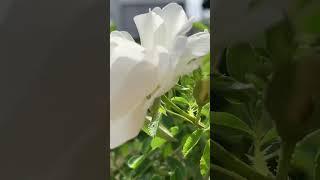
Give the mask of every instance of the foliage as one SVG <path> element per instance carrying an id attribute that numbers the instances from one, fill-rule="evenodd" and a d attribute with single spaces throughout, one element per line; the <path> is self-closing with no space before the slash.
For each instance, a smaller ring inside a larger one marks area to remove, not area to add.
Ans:
<path id="1" fill-rule="evenodd" d="M 212 97 L 214 101 L 211 124 L 211 146 L 213 152 L 211 156 L 211 172 L 216 179 L 246 179 L 250 180 L 263 179 L 271 179 L 286 180 L 288 176 L 292 179 L 307 180 L 319 180 L 320 128 L 320 103 L 320 85 L 319 78 L 320 62 L 319 49 L 320 45 L 319 16 L 319 2 L 310 0 L 292 8 L 286 19 L 273 25 L 264 32 L 264 36 L 258 35 L 255 42 L 239 42 L 231 45 L 223 51 L 217 62 L 211 78 L 213 82 Z M 299 13 L 303 11 L 309 13 Z M 253 1 L 257 3 L 261 1 Z"/>

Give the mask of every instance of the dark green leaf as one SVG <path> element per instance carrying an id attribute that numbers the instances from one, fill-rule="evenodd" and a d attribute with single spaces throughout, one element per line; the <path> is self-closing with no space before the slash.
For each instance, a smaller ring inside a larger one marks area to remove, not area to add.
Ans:
<path id="1" fill-rule="evenodd" d="M 268 144 L 278 139 L 279 139 L 279 137 L 276 129 L 275 128 L 271 128 L 264 136 L 261 141 L 260 143 L 263 147 L 265 144 Z"/>
<path id="2" fill-rule="evenodd" d="M 320 180 L 320 149 L 319 147 L 318 153 L 316 155 L 315 159 L 314 174 L 314 179 L 316 180 Z"/>
<path id="3" fill-rule="evenodd" d="M 221 96 L 232 102 L 241 103 L 249 101 L 250 97 L 255 93 L 255 89 L 253 84 L 248 84 L 239 82 L 229 77 L 221 75 L 216 75 L 212 78 L 214 79 L 212 82 L 213 92 L 216 93 Z"/>
<path id="4" fill-rule="evenodd" d="M 251 137 L 254 137 L 255 135 L 254 131 L 245 123 L 237 117 L 231 114 L 224 112 L 214 112 L 212 113 L 213 117 L 213 126 L 214 124 L 215 128 L 224 127 L 234 130 L 239 131 L 248 135 Z"/>
<path id="5" fill-rule="evenodd" d="M 168 161 L 168 166 L 169 164 L 170 169 L 174 170 L 173 171 L 170 176 L 171 179 L 182 180 L 186 175 L 186 169 L 184 165 L 178 160 L 174 158 L 170 157 L 166 160 Z"/>
<path id="6" fill-rule="evenodd" d="M 241 43 L 231 47 L 227 49 L 227 66 L 229 74 L 234 78 L 242 82 L 246 82 L 246 80 L 245 76 L 247 73 L 251 73 L 255 71 L 258 64 L 258 59 L 255 55 L 253 50 L 250 44 L 245 43 Z"/>

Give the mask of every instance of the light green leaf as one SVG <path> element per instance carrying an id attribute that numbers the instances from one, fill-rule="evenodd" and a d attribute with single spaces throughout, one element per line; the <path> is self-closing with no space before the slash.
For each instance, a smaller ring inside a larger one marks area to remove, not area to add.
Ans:
<path id="1" fill-rule="evenodd" d="M 204 76 L 205 77 L 210 76 L 210 53 L 206 55 L 202 58 L 201 72 L 203 77 Z"/>
<path id="2" fill-rule="evenodd" d="M 200 22 L 194 22 L 193 25 L 194 28 L 200 31 L 209 30 L 209 27 L 206 25 Z"/>
<path id="3" fill-rule="evenodd" d="M 156 119 L 152 119 L 152 121 L 148 124 L 148 128 L 150 135 L 150 136 L 154 137 L 157 133 L 160 121 L 162 117 L 162 113 L 156 113 L 155 118 Z"/>
<path id="4" fill-rule="evenodd" d="M 175 97 L 171 98 L 171 101 L 175 103 L 176 104 L 180 105 L 181 106 L 185 106 L 189 104 L 189 103 L 185 98 L 181 97 Z"/>
<path id="5" fill-rule="evenodd" d="M 152 150 L 153 150 L 160 147 L 164 144 L 165 144 L 166 140 L 163 139 L 159 137 L 154 137 L 152 140 L 150 146 L 151 144 Z"/>
<path id="6" fill-rule="evenodd" d="M 135 169 L 141 165 L 141 164 L 144 160 L 146 156 L 144 155 L 135 155 L 137 156 L 132 156 L 128 161 L 127 163 L 128 165 L 131 169 Z"/>
<path id="7" fill-rule="evenodd" d="M 196 145 L 200 139 L 203 132 L 203 130 L 197 130 L 195 131 L 190 135 L 188 137 L 186 140 L 186 141 L 183 146 L 182 153 L 184 157 L 187 157 L 188 155 Z"/>
<path id="8" fill-rule="evenodd" d="M 208 174 L 210 167 L 210 140 L 208 140 L 204 149 L 203 155 L 202 156 L 200 160 L 200 172 L 202 176 L 206 176 Z"/>
<path id="9" fill-rule="evenodd" d="M 170 129 L 170 131 L 174 137 L 175 136 L 179 133 L 179 127 L 177 126 L 172 127 Z"/>
<path id="10" fill-rule="evenodd" d="M 160 124 L 157 131 L 156 136 L 161 137 L 161 138 L 166 140 L 170 142 L 175 142 L 177 141 L 171 133 L 166 127 L 161 124 Z M 144 125 L 142 129 L 144 132 L 150 136 L 152 136 L 152 135 L 149 131 L 149 127 L 148 129 L 151 119 L 147 117 Z"/>
<path id="11" fill-rule="evenodd" d="M 167 143 L 166 146 L 165 144 L 162 152 L 163 157 L 166 158 L 171 155 L 173 151 L 172 144 L 171 143 Z"/>

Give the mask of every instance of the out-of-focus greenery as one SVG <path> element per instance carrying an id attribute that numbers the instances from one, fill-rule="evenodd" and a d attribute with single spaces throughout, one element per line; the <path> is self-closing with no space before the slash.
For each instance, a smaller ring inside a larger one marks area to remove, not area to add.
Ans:
<path id="1" fill-rule="evenodd" d="M 116 30 L 116 26 L 115 23 L 111 22 L 110 27 L 110 32 L 111 32 Z"/>
<path id="2" fill-rule="evenodd" d="M 210 83 L 209 79 L 210 73 L 210 53 L 203 58 L 201 68 L 193 72 L 193 74 L 182 77 L 179 81 L 176 86 L 163 96 L 155 101 L 154 106 L 149 110 L 145 126 L 138 136 L 134 139 L 124 144 L 110 153 L 111 175 L 111 179 L 127 180 L 136 179 L 156 180 L 167 179 L 177 180 L 190 179 L 196 180 L 209 179 L 210 161 L 210 106 L 209 101 Z M 113 31 L 115 26 L 109 27 Z M 204 27 L 205 25 L 198 24 L 198 26 Z"/>
<path id="3" fill-rule="evenodd" d="M 254 180 L 267 179 L 287 180 L 287 170 L 291 179 L 300 180 L 320 180 L 320 170 L 319 166 L 320 158 L 320 78 L 320 1 L 314 0 L 300 1 L 289 11 L 286 19 L 273 25 L 262 34 L 258 35 L 255 43 L 241 42 L 231 45 L 223 51 L 217 62 L 214 73 L 211 77 L 212 83 L 211 96 L 214 100 L 211 124 L 211 146 L 212 150 L 211 159 L 211 172 L 215 180 L 242 179 Z M 258 3 L 263 0 L 254 1 Z"/>

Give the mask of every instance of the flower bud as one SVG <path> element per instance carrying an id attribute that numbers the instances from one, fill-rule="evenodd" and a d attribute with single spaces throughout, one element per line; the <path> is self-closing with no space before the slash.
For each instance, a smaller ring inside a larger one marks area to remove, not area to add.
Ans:
<path id="1" fill-rule="evenodd" d="M 284 142 L 296 142 L 302 139 L 307 134 L 316 129 L 320 128 L 320 121 L 315 117 L 319 117 L 320 113 L 319 105 L 320 85 L 320 62 L 320 58 L 315 56 L 306 58 L 278 68 L 278 70 L 274 73 L 273 78 L 267 89 L 266 103 L 266 107 L 275 123 L 279 134 Z"/>
<path id="2" fill-rule="evenodd" d="M 207 79 L 203 79 L 197 82 L 194 89 L 193 94 L 194 98 L 195 98 L 197 103 L 199 106 L 203 106 L 207 104 L 209 102 L 210 98 L 210 93 L 209 95 L 210 89 L 210 80 L 209 78 Z"/>

